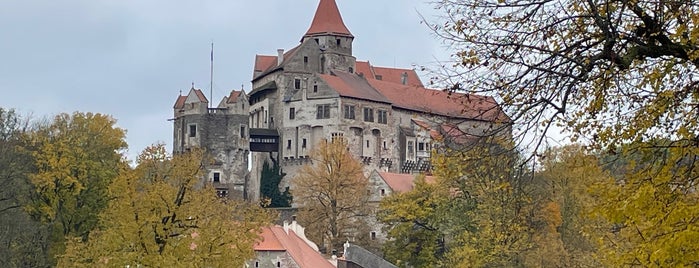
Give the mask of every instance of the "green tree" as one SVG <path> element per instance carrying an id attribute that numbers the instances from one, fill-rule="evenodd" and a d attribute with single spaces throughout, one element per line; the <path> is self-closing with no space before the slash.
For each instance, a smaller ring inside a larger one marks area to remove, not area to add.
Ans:
<path id="1" fill-rule="evenodd" d="M 470 200 L 463 195 L 453 195 L 442 183 L 429 183 L 424 180 L 424 176 L 418 176 L 412 191 L 394 194 L 383 199 L 379 205 L 378 220 L 384 224 L 388 240 L 382 245 L 385 258 L 400 267 L 434 267 L 444 260 L 447 251 L 452 245 L 447 245 L 455 235 L 472 225 L 463 213 L 473 208 Z"/>
<path id="2" fill-rule="evenodd" d="M 274 161 L 271 167 L 268 162 L 264 162 L 261 175 L 261 179 L 260 192 L 262 199 L 269 203 L 268 207 L 274 208 L 285 207 L 290 207 L 292 198 L 289 192 L 288 187 L 284 192 L 280 192 L 279 185 L 286 174 L 280 169 L 278 162 Z"/>
<path id="3" fill-rule="evenodd" d="M 342 248 L 342 244 L 349 238 L 367 235 L 359 232 L 365 224 L 363 219 L 367 216 L 368 180 L 363 174 L 363 166 L 349 153 L 345 140 L 339 139 L 331 142 L 321 141 L 311 153 L 312 164 L 303 166 L 294 179 L 292 193 L 299 210 L 298 220 L 307 226 L 308 233 L 311 238 L 319 239 L 329 250 Z"/>
<path id="4" fill-rule="evenodd" d="M 202 185 L 201 174 L 204 153 L 201 149 L 170 157 L 162 144 L 147 148 L 140 154 L 136 169 L 123 171 L 109 187 L 110 204 L 100 216 L 100 228 L 92 233 L 89 240 L 84 243 L 81 239 L 69 240 L 65 256 L 60 259 L 59 267 L 91 267 L 95 266 L 114 267 L 134 266 L 158 267 L 242 267 L 246 260 L 254 257 L 253 244 L 258 238 L 259 229 L 270 223 L 271 217 L 260 207 L 217 197 L 215 190 L 210 184 Z"/>
<path id="5" fill-rule="evenodd" d="M 107 187 L 126 164 L 120 152 L 126 148 L 125 131 L 115 126 L 116 121 L 109 116 L 98 114 L 77 112 L 71 115 L 61 114 L 55 117 L 51 123 L 32 133 L 32 154 L 37 171 L 29 176 L 34 189 L 32 201 L 27 207 L 27 211 L 34 217 L 46 223 L 52 228 L 50 254 L 55 255 L 63 253 L 64 236 L 78 236 L 86 239 L 90 231 L 96 227 L 98 214 L 107 204 Z"/>
<path id="6" fill-rule="evenodd" d="M 447 149 L 434 157 L 435 175 L 441 179 L 443 184 L 448 185 L 454 193 L 462 194 L 471 199 L 475 207 L 458 215 L 472 219 L 474 227 L 455 234 L 454 241 L 444 266 L 452 266 L 467 262 L 474 267 L 522 267 L 525 263 L 524 253 L 532 247 L 531 241 L 533 230 L 531 223 L 535 208 L 532 204 L 530 184 L 532 178 L 509 142 L 498 142 L 494 143 L 483 141 L 473 145 L 467 150 L 453 150 Z"/>
<path id="7" fill-rule="evenodd" d="M 26 196 L 31 193 L 31 185 L 27 176 L 34 171 L 33 158 L 28 150 L 29 143 L 27 137 L 31 128 L 28 120 L 21 117 L 13 110 L 0 108 L 0 260 L 4 260 L 2 265 L 10 267 L 45 267 L 49 264 L 48 259 L 47 244 L 48 234 L 45 226 L 39 222 L 32 220 L 23 208 L 28 202 Z"/>

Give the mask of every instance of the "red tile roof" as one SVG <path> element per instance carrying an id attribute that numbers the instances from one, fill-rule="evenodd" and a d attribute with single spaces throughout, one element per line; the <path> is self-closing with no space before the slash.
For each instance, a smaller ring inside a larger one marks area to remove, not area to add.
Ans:
<path id="1" fill-rule="evenodd" d="M 349 30 L 345 25 L 336 3 L 335 0 L 320 0 L 320 1 L 313 20 L 308 30 L 304 36 L 305 37 L 316 35 L 327 34 L 339 35 L 353 37 Z"/>
<path id="2" fill-rule="evenodd" d="M 240 91 L 232 90 L 228 98 L 227 103 L 236 103 L 238 99 L 239 96 L 241 95 L 242 91 Z"/>
<path id="3" fill-rule="evenodd" d="M 276 227 L 267 227 L 262 229 L 262 233 L 260 234 L 261 240 L 255 243 L 253 247 L 255 251 L 285 251 L 286 249 L 284 248 L 279 240 L 271 229 Z"/>
<path id="4" fill-rule="evenodd" d="M 307 243 L 292 230 L 285 231 L 284 227 L 278 226 L 272 226 L 270 227 L 263 228 L 262 236 L 262 240 L 254 245 L 254 250 L 259 251 L 286 251 L 297 264 L 300 267 L 336 268 L 318 252 Z"/>
<path id="5" fill-rule="evenodd" d="M 257 71 L 261 72 L 266 70 L 276 64 L 277 58 L 276 56 L 260 55 L 256 55 L 255 62 L 254 71 L 258 72 Z"/>
<path id="6" fill-rule="evenodd" d="M 431 130 L 432 128 L 429 124 L 423 121 L 418 120 L 414 119 L 411 119 L 414 123 L 422 128 L 427 130 Z"/>
<path id="7" fill-rule="evenodd" d="M 295 47 L 284 53 L 284 59 L 280 65 L 277 64 L 277 56 L 256 55 L 255 72 L 260 71 L 260 74 L 253 77 L 253 81 L 258 78 L 262 77 L 267 74 L 282 67 L 293 57 L 300 46 L 300 45 Z"/>
<path id="8" fill-rule="evenodd" d="M 505 121 L 509 122 L 510 119 L 506 116 L 492 97 L 454 93 L 449 93 L 439 90 L 434 90 L 416 86 L 405 85 L 383 81 L 369 79 L 368 82 L 392 102 L 393 106 L 404 109 L 429 113 L 452 117 L 472 119 L 488 121 Z"/>
<path id="9" fill-rule="evenodd" d="M 173 108 L 176 109 L 180 109 L 184 108 L 185 104 L 185 100 L 187 99 L 187 96 L 185 96 L 179 95 Z"/>
<path id="10" fill-rule="evenodd" d="M 333 75 L 322 74 L 318 75 L 332 88 L 340 94 L 340 96 L 373 101 L 391 104 L 389 100 L 374 88 L 364 79 L 356 74 L 340 71 L 333 71 Z"/>
<path id="11" fill-rule="evenodd" d="M 412 174 L 404 174 L 383 172 L 379 172 L 379 174 L 384 181 L 386 182 L 393 192 L 400 193 L 408 192 L 414 188 L 416 175 Z M 436 178 L 432 176 L 425 176 L 425 181 L 431 184 L 436 182 Z"/>
<path id="12" fill-rule="evenodd" d="M 417 86 L 422 87 L 424 86 L 420 79 L 415 70 L 410 69 L 383 67 L 372 66 L 369 61 L 357 61 L 356 64 L 357 73 L 361 73 L 368 79 L 373 79 L 402 84 L 402 76 L 407 73 L 407 85 Z M 382 79 L 377 79 L 378 75 Z"/>
<path id="13" fill-rule="evenodd" d="M 207 99 L 202 91 L 198 89 L 193 89 L 193 90 L 198 98 L 202 103 L 208 103 L 208 99 Z"/>

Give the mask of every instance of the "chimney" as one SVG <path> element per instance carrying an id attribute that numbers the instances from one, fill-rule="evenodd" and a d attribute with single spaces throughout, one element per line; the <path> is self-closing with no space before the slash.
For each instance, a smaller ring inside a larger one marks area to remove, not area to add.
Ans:
<path id="1" fill-rule="evenodd" d="M 405 73 L 401 74 L 401 82 L 404 86 L 405 85 L 407 84 L 408 76 L 407 72 L 403 72 Z"/>
<path id="2" fill-rule="evenodd" d="M 277 50 L 278 54 L 277 61 L 277 66 L 280 66 L 284 60 L 284 49 L 279 49 Z"/>

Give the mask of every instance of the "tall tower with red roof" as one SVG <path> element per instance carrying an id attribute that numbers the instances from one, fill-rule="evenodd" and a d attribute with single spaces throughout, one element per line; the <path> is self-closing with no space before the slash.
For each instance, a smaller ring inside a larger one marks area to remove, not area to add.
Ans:
<path id="1" fill-rule="evenodd" d="M 331 70 L 342 70 L 352 73 L 355 69 L 356 60 L 352 55 L 352 44 L 354 37 L 344 23 L 335 0 L 321 0 L 318 6 L 310 27 L 301 39 L 301 43 L 310 42 L 314 42 L 319 46 L 321 51 L 320 66 L 319 72 L 326 74 Z"/>

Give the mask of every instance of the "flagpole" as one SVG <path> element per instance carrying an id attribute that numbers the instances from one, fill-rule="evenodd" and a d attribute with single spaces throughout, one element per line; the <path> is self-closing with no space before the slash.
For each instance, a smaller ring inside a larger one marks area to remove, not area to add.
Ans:
<path id="1" fill-rule="evenodd" d="M 210 93 L 209 108 L 213 107 L 212 106 L 213 98 L 213 78 L 214 58 L 214 44 L 212 41 L 211 46 L 211 55 L 210 78 Z"/>

